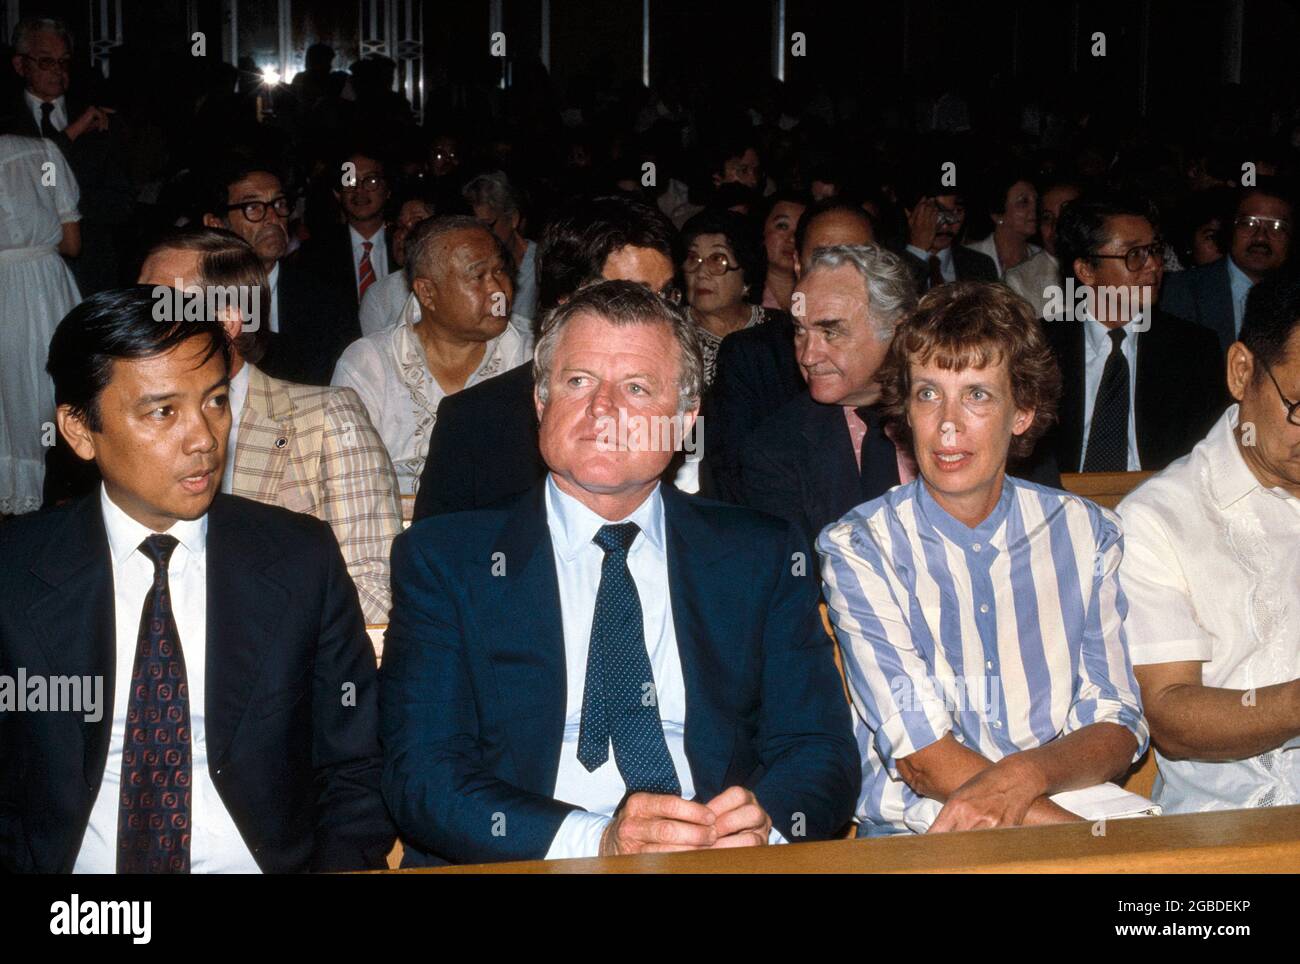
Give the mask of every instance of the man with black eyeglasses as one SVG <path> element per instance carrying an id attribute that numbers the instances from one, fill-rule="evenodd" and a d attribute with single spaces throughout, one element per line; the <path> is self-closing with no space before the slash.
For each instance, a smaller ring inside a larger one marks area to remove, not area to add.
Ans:
<path id="1" fill-rule="evenodd" d="M 1210 328 L 1218 334 L 1221 348 L 1225 354 L 1241 330 L 1247 294 L 1254 285 L 1284 265 L 1290 256 L 1294 214 L 1291 189 L 1276 178 L 1261 178 L 1256 186 L 1242 190 L 1220 233 L 1219 246 L 1229 253 L 1217 261 L 1176 274 L 1170 278 L 1162 297 L 1161 306 L 1166 311 Z"/>
<path id="2" fill-rule="evenodd" d="M 1061 472 L 1079 472 L 1158 470 L 1190 451 L 1219 416 L 1227 402 L 1219 349 L 1213 331 L 1154 308 L 1163 278 L 1162 245 L 1155 208 L 1143 200 L 1111 195 L 1082 196 L 1063 209 L 1057 232 L 1057 250 L 1064 276 L 1065 310 L 1044 324 L 1063 377 L 1058 423 L 1040 445 L 1053 447 Z"/>
<path id="3" fill-rule="evenodd" d="M 0 132 L 45 138 L 55 143 L 68 160 L 80 191 L 82 248 L 79 256 L 68 260 L 83 298 L 119 283 L 116 232 L 132 222 L 134 211 L 134 192 L 111 121 L 112 108 L 89 103 L 69 90 L 74 40 L 64 24 L 53 19 L 29 18 L 19 22 L 14 30 L 12 68 L 21 81 L 21 93 L 15 91 L 11 102 L 0 106 Z"/>
<path id="4" fill-rule="evenodd" d="M 1119 579 L 1130 606 L 1125 625 L 1159 770 L 1152 798 L 1170 813 L 1300 804 L 1300 675 L 1295 628 L 1300 617 L 1300 365 L 1300 279 L 1289 269 L 1261 281 L 1250 293 L 1239 339 L 1229 348 L 1225 372 L 1234 403 L 1191 453 L 1133 492 L 1119 506 L 1126 536 Z"/>
<path id="5" fill-rule="evenodd" d="M 259 367 L 276 378 L 301 384 L 327 386 L 342 350 L 361 335 L 355 300 L 355 288 L 324 271 L 302 251 L 290 253 L 288 224 L 294 204 L 278 174 L 263 162 L 234 162 L 220 169 L 212 181 L 202 219 L 204 226 L 229 229 L 252 245 L 266 270 L 271 291 L 267 350 Z"/>

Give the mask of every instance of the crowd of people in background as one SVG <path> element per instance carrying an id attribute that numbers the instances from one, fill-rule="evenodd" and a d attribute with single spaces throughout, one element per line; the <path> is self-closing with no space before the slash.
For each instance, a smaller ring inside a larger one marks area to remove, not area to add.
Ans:
<path id="1" fill-rule="evenodd" d="M 1072 793 L 1116 779 L 1154 743 L 1162 757 L 1156 801 L 1168 810 L 1300 803 L 1295 633 L 1300 524 L 1300 288 L 1293 265 L 1300 103 L 1255 103 L 1239 114 L 1234 90 L 1196 131 L 1086 99 L 1001 105 L 1019 124 L 972 125 L 956 90 L 924 125 L 862 91 L 734 91 L 611 85 L 562 100 L 538 68 L 507 92 L 471 87 L 417 119 L 379 56 L 336 71 L 334 50 L 315 44 L 291 84 L 268 85 L 248 66 L 206 62 L 165 93 L 154 74 L 122 69 L 108 85 L 71 68 L 80 51 L 57 21 L 26 20 L 14 32 L 0 131 L 0 512 L 0 543 L 35 560 L 44 542 L 86 535 L 45 510 L 102 503 L 114 562 L 142 518 L 117 496 L 167 504 L 174 520 L 219 491 L 321 520 L 318 529 L 257 516 L 301 568 L 331 532 L 346 581 L 327 559 L 303 570 L 326 588 L 276 597 L 304 647 L 331 647 L 317 702 L 338 679 L 359 680 L 368 734 L 343 740 L 341 720 L 319 712 L 295 734 L 274 719 L 295 763 L 275 778 L 300 788 L 310 741 L 335 748 L 336 817 L 357 827 L 318 852 L 275 836 L 307 812 L 218 778 L 222 733 L 182 765 L 212 768 L 223 807 L 208 837 L 186 837 L 185 870 L 373 867 L 400 834 L 410 863 L 575 856 L 831 838 L 854 818 L 859 836 L 1077 820 Z M 142 478 L 153 410 L 133 412 L 114 375 L 198 337 L 213 344 L 185 375 L 158 370 L 202 403 L 179 454 L 154 451 L 189 502 Z M 26 869 L 167 868 L 176 843 L 140 841 L 142 864 L 114 851 L 115 797 L 47 788 L 71 824 L 11 861 Z M 682 419 L 700 448 L 602 460 L 589 420 L 629 414 Z M 256 300 L 152 336 L 144 323 L 155 287 L 257 291 Z M 1063 491 L 1061 474 L 1168 470 L 1112 513 Z M 1000 679 L 1000 706 L 958 707 L 923 684 L 980 677 Z M 364 623 L 390 625 L 378 682 L 349 648 Z M 853 707 L 846 707 L 815 607 L 823 599 L 838 637 Z M 265 551 L 252 532 L 208 552 L 207 569 Z M 336 608 L 327 642 L 299 624 L 305 605 Z M 789 576 L 791 555 L 816 546 L 823 569 Z M 138 767 L 112 730 L 107 771 Z M 0 799 L 18 800 L 17 779 L 0 748 Z M 178 528 L 178 559 L 203 558 L 201 538 Z M 134 622 L 118 629 L 127 675 L 137 646 Z M 0 602 L 33 591 L 14 573 L 0 583 Z M 627 713 L 649 672 L 660 698 Z M 209 547 L 234 510 L 213 501 Z M 195 380 L 206 372 L 222 384 L 221 409 Z M 1260 694 L 1257 714 L 1235 704 L 1237 690 Z M 267 686 L 304 686 L 277 665 Z M 492 832 L 495 813 L 510 813 L 515 831 Z M 496 553 L 515 581 L 493 582 Z M 262 744 L 252 770 L 275 772 Z M 417 524 L 401 535 L 404 496 Z"/>

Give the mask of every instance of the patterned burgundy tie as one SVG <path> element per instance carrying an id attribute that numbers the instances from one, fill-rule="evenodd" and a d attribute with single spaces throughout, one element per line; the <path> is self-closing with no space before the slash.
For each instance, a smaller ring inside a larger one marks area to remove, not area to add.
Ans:
<path id="1" fill-rule="evenodd" d="M 371 258 L 371 251 L 374 243 L 370 241 L 363 241 L 363 253 L 359 267 L 359 287 L 358 302 L 362 299 L 366 291 L 376 280 Z"/>
<path id="2" fill-rule="evenodd" d="M 191 749 L 187 673 L 170 597 L 167 566 L 178 541 L 174 536 L 154 534 L 142 542 L 139 550 L 155 564 L 154 581 L 143 607 L 129 698 L 122 761 L 118 834 L 117 873 L 190 873 L 191 832 Z"/>

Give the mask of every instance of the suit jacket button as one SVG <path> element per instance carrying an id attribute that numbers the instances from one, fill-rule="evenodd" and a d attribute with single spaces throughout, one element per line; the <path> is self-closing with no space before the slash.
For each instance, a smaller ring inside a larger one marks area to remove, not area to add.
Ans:
<path id="1" fill-rule="evenodd" d="M 277 448 L 284 448 L 287 444 L 287 437 L 278 437 L 274 443 Z"/>

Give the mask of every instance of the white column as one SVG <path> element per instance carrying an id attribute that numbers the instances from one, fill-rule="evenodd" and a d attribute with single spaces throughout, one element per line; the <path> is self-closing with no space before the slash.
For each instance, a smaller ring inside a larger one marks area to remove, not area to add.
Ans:
<path id="1" fill-rule="evenodd" d="M 551 65 L 551 5 L 550 0 L 540 0 L 540 46 L 539 53 L 541 61 L 549 72 Z"/>
<path id="2" fill-rule="evenodd" d="M 771 66 L 772 76 L 779 81 L 785 81 L 786 31 L 786 0 L 772 0 L 771 7 Z"/>
<path id="3" fill-rule="evenodd" d="M 1224 42 L 1221 79 L 1226 83 L 1239 84 L 1241 80 L 1243 57 L 1244 17 L 1245 0 L 1232 0 L 1227 5 L 1224 18 Z"/>
<path id="4" fill-rule="evenodd" d="M 642 82 L 644 87 L 649 87 L 651 74 L 650 67 L 650 0 L 643 0 L 642 7 Z"/>

